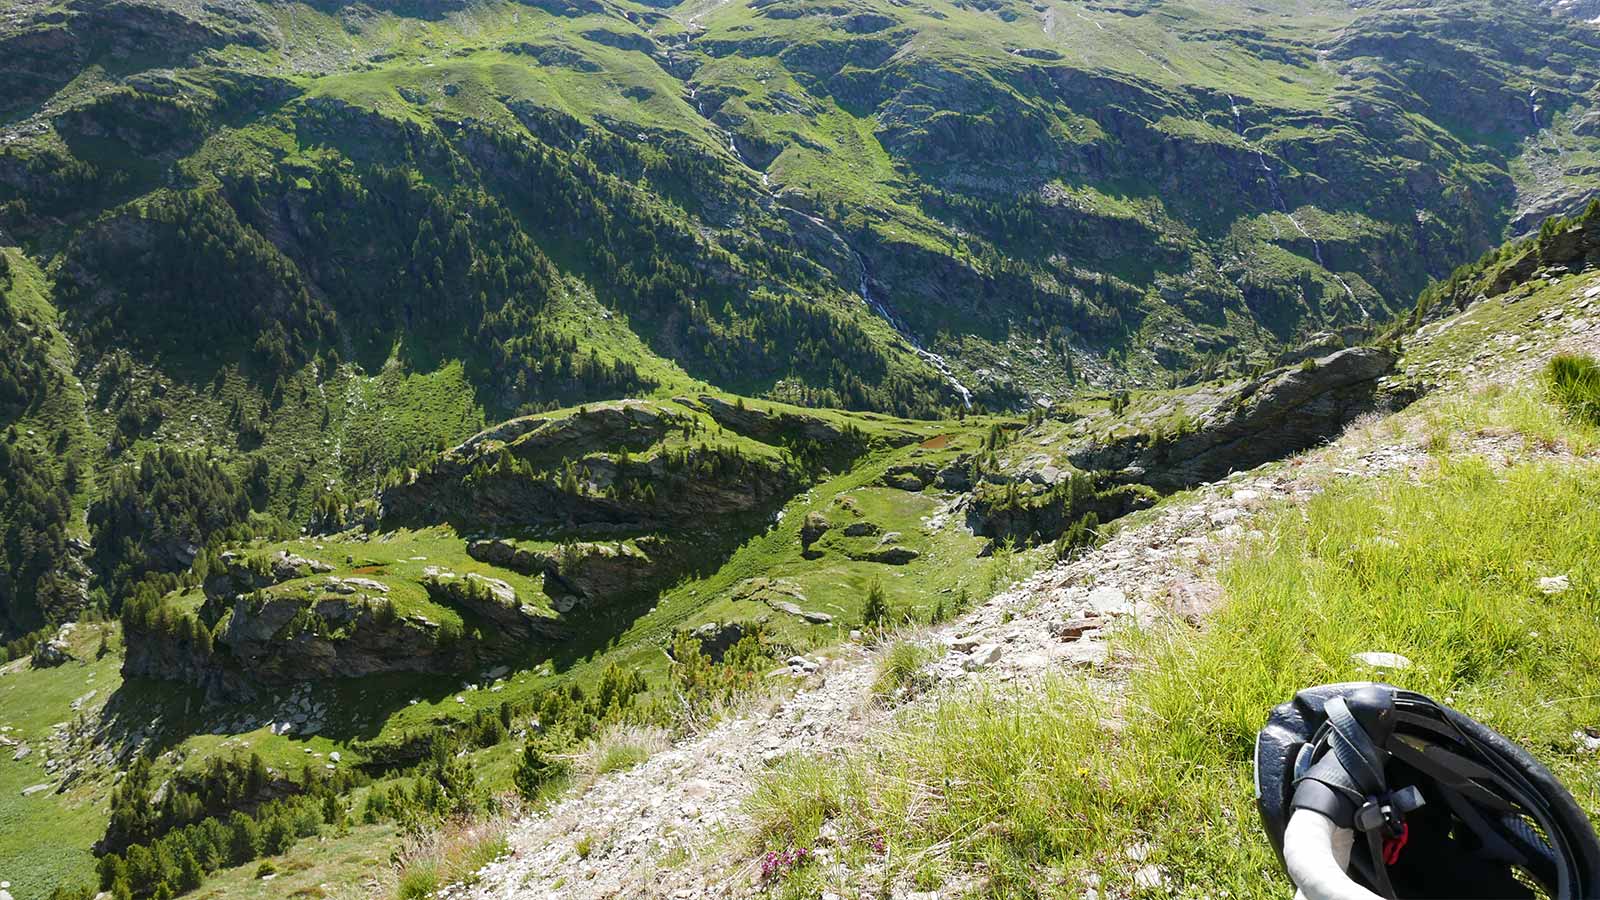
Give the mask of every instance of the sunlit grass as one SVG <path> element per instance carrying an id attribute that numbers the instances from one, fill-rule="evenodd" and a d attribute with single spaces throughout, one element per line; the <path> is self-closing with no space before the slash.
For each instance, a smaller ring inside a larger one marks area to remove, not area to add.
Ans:
<path id="1" fill-rule="evenodd" d="M 936 888 L 959 873 L 981 873 L 979 895 L 999 897 L 1077 897 L 1098 877 L 1108 894 L 1137 893 L 1134 871 L 1154 864 L 1178 887 L 1237 898 L 1286 896 L 1288 891 L 1252 808 L 1250 752 L 1268 709 L 1313 684 L 1380 677 L 1352 657 L 1368 649 L 1402 653 L 1413 665 L 1382 677 L 1453 704 L 1523 744 L 1555 770 L 1591 812 L 1597 808 L 1597 779 L 1570 736 L 1600 716 L 1600 469 L 1539 461 L 1502 469 L 1480 458 L 1445 458 L 1418 482 L 1399 474 L 1374 482 L 1340 481 L 1303 505 L 1269 513 L 1261 524 L 1268 537 L 1244 549 L 1222 574 L 1227 600 L 1199 631 L 1173 622 L 1125 637 L 1136 664 L 1119 696 L 1109 699 L 1083 679 L 1058 675 L 1032 687 L 993 686 L 964 689 L 908 711 L 894 730 L 843 760 L 833 757 L 793 760 L 762 781 L 751 803 L 762 850 L 814 846 L 826 821 L 845 831 L 840 845 L 857 848 L 885 839 L 885 877 Z M 828 870 L 813 864 L 787 877 L 784 893 L 828 881 Z M 1566 575 L 1567 590 L 1550 594 L 1540 578 Z M 1126 853 L 1134 845 L 1149 845 L 1139 862 Z"/>

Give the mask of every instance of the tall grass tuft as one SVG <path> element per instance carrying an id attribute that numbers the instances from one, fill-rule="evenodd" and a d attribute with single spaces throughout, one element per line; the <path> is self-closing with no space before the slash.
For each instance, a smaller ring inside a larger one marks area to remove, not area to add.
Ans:
<path id="1" fill-rule="evenodd" d="M 1600 365 L 1590 356 L 1564 354 L 1553 357 L 1546 369 L 1546 377 L 1559 403 L 1573 416 L 1592 425 L 1600 425 Z"/>
<path id="2" fill-rule="evenodd" d="M 656 753 L 671 748 L 671 734 L 661 727 L 614 723 L 597 734 L 586 750 L 580 762 L 580 769 L 594 777 L 631 768 L 644 762 Z"/>
<path id="3" fill-rule="evenodd" d="M 452 820 L 431 831 L 411 836 L 407 845 L 397 855 L 398 865 L 394 894 L 396 900 L 420 900 L 433 896 L 443 887 L 454 884 L 473 884 L 482 868 L 508 852 L 506 819 L 501 815 L 487 818 Z"/>
<path id="4" fill-rule="evenodd" d="M 929 679 L 925 671 L 928 664 L 936 658 L 935 652 L 928 647 L 909 641 L 897 641 L 888 648 L 879 664 L 877 676 L 872 687 L 873 695 L 881 700 L 900 699 L 909 699 L 922 691 L 927 686 Z"/>

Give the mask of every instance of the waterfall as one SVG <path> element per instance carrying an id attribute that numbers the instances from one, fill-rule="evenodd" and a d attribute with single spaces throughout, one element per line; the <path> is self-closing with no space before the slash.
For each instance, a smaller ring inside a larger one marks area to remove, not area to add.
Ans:
<path id="1" fill-rule="evenodd" d="M 965 408 L 972 408 L 971 392 L 955 375 L 943 357 L 923 347 L 906 324 L 885 302 L 874 296 L 870 288 L 868 270 L 864 258 L 852 246 L 851 251 L 860 269 L 859 294 L 870 309 L 891 326 L 909 345 L 915 354 L 927 362 L 944 377 L 947 383 L 960 398 Z"/>
<path id="2" fill-rule="evenodd" d="M 913 352 L 936 370 L 945 380 L 967 409 L 972 407 L 971 392 L 955 375 L 943 357 L 923 347 L 911 330 L 886 303 L 874 296 L 870 288 L 866 263 L 861 254 L 833 228 L 820 218 L 785 205 L 773 198 L 777 205 L 798 215 L 827 232 L 849 252 L 857 264 L 860 273 L 858 293 L 870 310 L 884 320 L 912 348 Z M 756 169 L 738 148 L 735 136 L 731 129 L 719 127 L 727 141 L 728 150 L 742 164 L 761 175 L 763 187 L 771 189 L 768 173 Z M 697 92 L 691 88 L 689 96 L 700 115 L 711 122 L 697 96 Z"/>
<path id="3" fill-rule="evenodd" d="M 1228 97 L 1235 124 L 1236 132 L 1255 153 L 1260 168 L 1268 184 L 1275 206 L 1291 223 L 1300 234 L 1311 243 L 1315 260 L 1319 266 L 1325 269 L 1344 290 L 1348 298 L 1357 308 L 1364 319 L 1371 319 L 1369 311 L 1359 300 L 1346 280 L 1328 268 L 1324 260 L 1320 243 L 1288 208 L 1275 173 L 1260 146 L 1252 144 L 1245 134 L 1239 109 L 1233 96 L 1229 93 Z"/>

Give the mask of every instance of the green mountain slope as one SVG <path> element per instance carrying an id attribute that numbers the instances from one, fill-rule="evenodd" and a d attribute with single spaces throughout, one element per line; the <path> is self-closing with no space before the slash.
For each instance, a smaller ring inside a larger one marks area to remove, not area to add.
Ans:
<path id="1" fill-rule="evenodd" d="M 1588 113 L 1599 38 L 1535 5 L 1450 2 L 1420 8 L 1303 3 L 1264 12 L 1208 3 L 1137 5 L 774 2 L 661 6 L 600 2 L 532 4 L 34 4 L 5 24 L 8 127 L 0 178 L 11 231 L 42 256 L 68 266 L 162 232 L 127 222 L 196 218 L 232 244 L 253 231 L 299 273 L 251 256 L 208 266 L 187 246 L 167 250 L 208 271 L 260 265 L 339 323 L 310 333 L 285 320 L 287 345 L 349 341 L 370 370 L 399 332 L 426 332 L 430 314 L 450 318 L 454 343 L 407 352 L 489 356 L 473 380 L 506 410 L 563 393 L 637 384 L 625 376 L 576 379 L 519 371 L 504 332 L 528 330 L 564 273 L 627 316 L 655 353 L 724 388 L 816 402 L 920 412 L 955 399 L 933 359 L 909 352 L 913 341 L 941 355 L 961 381 L 993 404 L 1068 392 L 1080 373 L 1100 383 L 1138 379 L 1398 310 L 1432 277 L 1580 197 L 1590 184 Z M 521 354 L 577 356 L 558 334 L 535 327 Z M 459 271 L 411 272 L 401 258 L 417 250 L 452 255 Z M 188 190 L 210 199 L 156 199 L 150 192 Z M 491 259 L 506 269 L 487 282 L 473 273 Z"/>
<path id="2" fill-rule="evenodd" d="M 1595 189 L 1600 31 L 1530 2 L 1285 2 L 1266 9 L 1211 2 L 633 0 L 314 0 L 24 0 L 0 14 L 0 631 L 12 696 L 49 687 L 10 723 L 43 752 L 5 774 L 8 831 L 63 814 L 116 850 L 291 794 L 355 806 L 371 784 L 306 778 L 166 800 L 157 822 L 131 813 L 162 778 L 256 752 L 280 775 L 333 751 L 380 784 L 414 778 L 450 740 L 477 741 L 493 785 L 509 783 L 509 727 L 549 705 L 563 754 L 604 726 L 682 721 L 683 693 L 748 687 L 761 666 L 836 640 L 866 614 L 869 595 L 923 619 L 943 614 L 1169 491 L 1314 444 L 1372 406 L 1405 401 L 1429 382 L 1394 378 L 1395 347 L 1341 348 L 1471 303 L 1495 277 L 1521 284 L 1563 259 L 1591 216 L 1451 274 L 1455 266 L 1586 202 Z M 55 638 L 107 687 L 61 730 L 73 678 L 20 661 Z M 88 876 L 88 845 L 74 837 L 76 856 L 17 874 L 28 898 L 64 873 Z M 112 794 L 111 774 L 135 755 L 154 757 L 154 783 Z M 702 678 L 673 655 L 685 631 L 720 661 Z M 291 686 L 310 677 L 329 695 L 321 712 Z"/>

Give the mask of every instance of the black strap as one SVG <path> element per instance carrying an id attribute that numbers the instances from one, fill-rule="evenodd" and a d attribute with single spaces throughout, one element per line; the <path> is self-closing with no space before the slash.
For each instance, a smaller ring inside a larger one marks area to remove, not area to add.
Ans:
<path id="1" fill-rule="evenodd" d="M 1389 794 L 1384 771 L 1386 751 L 1378 746 L 1350 710 L 1343 697 L 1332 697 L 1325 704 L 1326 725 L 1313 742 L 1326 746 L 1327 751 L 1297 780 L 1292 804 L 1295 809 L 1310 809 L 1327 816 L 1341 827 L 1352 828 L 1364 833 L 1370 856 L 1370 880 L 1376 893 L 1394 900 L 1395 892 L 1388 874 L 1384 853 L 1384 840 L 1404 806 L 1411 803 L 1395 804 Z"/>
<path id="2" fill-rule="evenodd" d="M 1325 705 L 1327 720 L 1332 729 L 1329 742 L 1331 748 L 1343 768 L 1351 777 L 1356 788 L 1365 796 L 1383 793 L 1387 787 L 1383 772 L 1384 762 L 1382 752 L 1374 743 L 1363 727 L 1356 720 L 1343 697 L 1333 697 Z"/>

